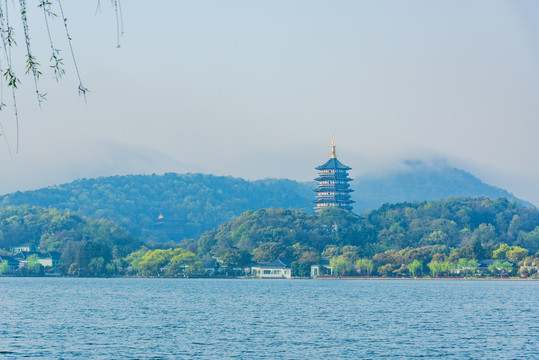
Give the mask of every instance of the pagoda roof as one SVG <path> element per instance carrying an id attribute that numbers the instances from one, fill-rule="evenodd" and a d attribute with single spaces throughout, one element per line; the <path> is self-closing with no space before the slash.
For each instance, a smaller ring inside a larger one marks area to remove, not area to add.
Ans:
<path id="1" fill-rule="evenodd" d="M 313 192 L 354 192 L 354 190 L 349 188 L 331 187 L 327 186 L 329 187 L 320 187 L 313 190 Z"/>
<path id="2" fill-rule="evenodd" d="M 348 204 L 355 203 L 355 201 L 353 200 L 348 199 L 348 200 L 337 198 L 324 198 L 320 199 L 317 199 L 312 202 L 317 204 L 324 203 L 331 203 L 344 204 Z"/>
<path id="3" fill-rule="evenodd" d="M 353 180 L 347 176 L 338 177 L 332 176 L 321 176 L 314 179 L 314 180 L 319 182 L 322 181 L 342 181 L 346 182 L 351 181 Z"/>
<path id="4" fill-rule="evenodd" d="M 338 161 L 336 157 L 332 157 L 324 164 L 320 166 L 316 167 L 316 170 L 325 170 L 336 169 L 347 170 L 351 170 L 351 168 L 343 164 L 339 161 Z"/>

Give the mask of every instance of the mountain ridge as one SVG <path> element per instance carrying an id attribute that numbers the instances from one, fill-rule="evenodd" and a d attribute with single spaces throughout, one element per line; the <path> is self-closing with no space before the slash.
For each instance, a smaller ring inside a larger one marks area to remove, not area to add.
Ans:
<path id="1" fill-rule="evenodd" d="M 203 233 L 231 220 L 246 211 L 267 208 L 301 209 L 313 213 L 315 182 L 299 182 L 287 179 L 267 179 L 251 181 L 230 176 L 166 173 L 162 175 L 122 175 L 76 180 L 72 182 L 31 191 L 17 192 L 0 196 L 0 206 L 30 205 L 69 210 L 81 215 L 97 219 L 102 218 L 116 222 L 144 241 L 165 242 L 172 240 L 177 242 L 184 238 L 197 238 Z M 506 198 L 530 207 L 527 202 L 518 199 L 505 190 L 485 184 L 468 172 L 444 165 L 435 166 L 422 162 L 405 163 L 405 168 L 383 175 L 365 175 L 352 182 L 354 205 L 354 212 L 359 213 L 390 203 L 436 200 L 451 197 L 472 197 L 485 196 L 493 199 Z M 166 226 L 156 221 L 161 214 Z M 162 230 L 176 226 L 172 231 Z"/>
<path id="2" fill-rule="evenodd" d="M 414 201 L 437 200 L 452 197 L 473 197 L 484 196 L 491 199 L 504 198 L 515 200 L 525 206 L 535 206 L 529 202 L 518 198 L 506 190 L 486 183 L 467 171 L 448 165 L 446 161 L 438 159 L 430 162 L 419 160 L 403 160 L 401 168 L 381 173 L 368 173 L 361 176 L 351 183 L 355 193 L 352 193 L 352 199 L 356 201 L 355 210 L 364 211 L 377 208 L 385 203 L 396 203 Z"/>

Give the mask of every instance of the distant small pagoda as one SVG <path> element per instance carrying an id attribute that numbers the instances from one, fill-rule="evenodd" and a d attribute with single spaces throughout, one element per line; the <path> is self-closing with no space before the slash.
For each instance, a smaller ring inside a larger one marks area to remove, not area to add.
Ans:
<path id="1" fill-rule="evenodd" d="M 327 207 L 336 207 L 350 211 L 352 208 L 351 204 L 355 202 L 351 200 L 350 194 L 353 190 L 350 187 L 349 183 L 352 179 L 348 177 L 348 171 L 352 169 L 337 160 L 335 149 L 335 141 L 333 137 L 332 146 L 332 153 L 330 159 L 324 164 L 315 169 L 320 171 L 318 177 L 314 180 L 318 182 L 318 187 L 313 191 L 318 194 L 314 203 L 316 203 L 315 209 L 316 213 Z"/>

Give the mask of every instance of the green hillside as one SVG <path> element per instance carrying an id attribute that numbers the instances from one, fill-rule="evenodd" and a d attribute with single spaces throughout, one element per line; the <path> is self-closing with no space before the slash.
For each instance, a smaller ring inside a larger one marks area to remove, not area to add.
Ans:
<path id="1" fill-rule="evenodd" d="M 95 220 L 69 213 L 63 213 L 56 210 L 36 207 L 21 206 L 0 209 L 0 250 L 5 253 L 12 247 L 27 245 L 33 250 L 38 249 L 47 252 L 57 252 L 61 255 L 59 270 L 65 273 L 79 274 L 100 273 L 104 272 L 106 264 L 110 264 L 115 260 L 123 258 L 140 247 L 141 243 L 138 239 L 119 226 L 107 220 Z"/>
<path id="2" fill-rule="evenodd" d="M 231 177 L 196 174 L 182 174 L 169 173 L 162 175 L 134 175 L 105 177 L 78 180 L 73 182 L 32 191 L 17 192 L 0 197 L 0 207 L 26 205 L 65 210 L 95 219 L 105 219 L 115 222 L 146 242 L 177 242 L 186 238 L 198 239 L 201 234 L 235 218 L 246 211 L 267 208 L 301 209 L 311 214 L 315 195 L 312 190 L 316 186 L 314 182 L 304 183 L 283 179 L 271 179 L 252 181 Z M 506 191 L 485 184 L 467 172 L 439 164 L 435 166 L 418 162 L 409 162 L 404 170 L 376 176 L 366 175 L 352 182 L 354 205 L 354 212 L 358 214 L 370 209 L 375 209 L 383 204 L 410 201 L 435 200 L 456 196 L 468 197 L 485 196 L 495 200 L 501 197 L 516 199 Z M 164 219 L 158 220 L 160 214 Z"/>
<path id="3" fill-rule="evenodd" d="M 340 264 L 340 274 L 353 274 L 352 265 L 357 269 L 370 264 L 378 275 L 397 276 L 414 274 L 416 270 L 424 275 L 434 265 L 448 267 L 468 261 L 477 261 L 493 258 L 518 262 L 539 255 L 539 210 L 504 199 L 492 200 L 485 198 L 452 198 L 440 201 L 405 203 L 386 205 L 360 216 L 335 208 L 329 208 L 316 214 L 290 209 L 263 209 L 245 212 L 238 217 L 204 233 L 199 239 L 180 241 L 179 248 L 149 250 L 141 241 L 121 227 L 107 220 L 94 220 L 68 212 L 29 206 L 0 208 L 0 256 L 6 254 L 10 247 L 27 244 L 42 251 L 55 251 L 61 254 L 58 270 L 61 274 L 78 275 L 104 275 L 133 274 L 157 276 L 201 275 L 203 270 L 201 259 L 214 259 L 231 274 L 252 262 L 271 261 L 279 258 L 293 262 L 295 267 L 294 273 L 307 277 L 311 265 L 322 259 L 329 259 Z M 412 271 L 408 266 L 413 263 L 419 266 Z"/>
<path id="4" fill-rule="evenodd" d="M 227 257 L 247 253 L 253 255 L 255 261 L 270 261 L 279 257 L 290 261 L 314 262 L 321 257 L 330 258 L 346 252 L 353 252 L 355 258 L 368 257 L 388 251 L 398 251 L 409 248 L 428 248 L 431 257 L 437 253 L 446 258 L 455 250 L 456 256 L 479 260 L 489 258 L 500 244 L 517 245 L 534 254 L 539 250 L 539 211 L 535 208 L 527 208 L 505 199 L 491 200 L 484 198 L 452 198 L 440 201 L 407 203 L 388 205 L 367 213 L 362 217 L 332 207 L 317 214 L 308 214 L 300 210 L 273 210 L 263 209 L 253 212 L 249 211 L 234 220 L 204 234 L 196 244 L 186 244 L 203 257 Z"/>
<path id="5" fill-rule="evenodd" d="M 165 242 L 172 240 L 178 241 L 184 238 L 198 238 L 203 232 L 216 227 L 248 210 L 256 210 L 262 208 L 290 208 L 310 210 L 313 193 L 308 186 L 294 181 L 269 179 L 256 181 L 251 181 L 230 177 L 196 174 L 182 174 L 169 173 L 162 175 L 137 175 L 104 177 L 78 180 L 67 184 L 32 191 L 18 192 L 0 197 L 0 206 L 14 206 L 27 205 L 66 210 L 96 219 L 105 219 L 116 222 L 144 241 Z M 170 220 L 172 227 L 178 227 L 171 233 L 169 224 L 160 227 L 157 220 L 161 214 L 166 222 Z"/>

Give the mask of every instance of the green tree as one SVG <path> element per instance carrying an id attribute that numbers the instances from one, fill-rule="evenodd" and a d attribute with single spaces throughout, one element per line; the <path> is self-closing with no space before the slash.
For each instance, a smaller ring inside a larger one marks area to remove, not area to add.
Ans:
<path id="1" fill-rule="evenodd" d="M 475 259 L 469 260 L 465 258 L 462 258 L 458 260 L 457 268 L 463 272 L 465 276 L 474 276 L 477 271 L 478 267 L 478 263 Z"/>
<path id="2" fill-rule="evenodd" d="M 359 274 L 369 275 L 373 275 L 372 274 L 374 270 L 374 264 L 372 260 L 368 259 L 360 259 L 358 260 L 357 260 L 354 267 Z"/>
<path id="3" fill-rule="evenodd" d="M 103 274 L 105 270 L 105 261 L 103 257 L 100 257 L 96 258 L 92 258 L 89 263 L 88 265 L 90 272 L 94 275 L 95 275 L 99 276 Z"/>
<path id="4" fill-rule="evenodd" d="M 62 248 L 62 243 L 55 234 L 46 233 L 41 235 L 40 242 L 40 249 L 44 250 L 45 251 L 60 251 Z"/>
<path id="5" fill-rule="evenodd" d="M 387 264 L 391 264 L 393 269 L 397 269 L 401 267 L 404 262 L 404 258 L 401 253 L 394 250 L 390 250 L 377 254 L 373 256 L 373 261 L 378 267 Z"/>
<path id="6" fill-rule="evenodd" d="M 147 275 L 158 276 L 161 274 L 161 270 L 167 263 L 170 258 L 170 254 L 166 250 L 160 249 L 155 250 L 146 252 L 142 257 L 140 263 L 138 264 L 140 273 L 143 275 Z"/>
<path id="7" fill-rule="evenodd" d="M 115 259 L 105 265 L 105 270 L 106 274 L 111 275 L 118 275 L 123 266 L 123 263 L 121 259 Z"/>
<path id="8" fill-rule="evenodd" d="M 505 244 L 499 244 L 501 245 L 497 249 L 493 251 L 493 258 L 496 259 L 505 259 L 506 257 L 506 253 L 511 250 L 511 247 L 509 245 Z"/>
<path id="9" fill-rule="evenodd" d="M 250 259 L 250 255 L 247 251 L 243 250 L 236 249 L 230 248 L 224 248 L 219 250 L 216 254 L 218 263 L 219 262 L 220 266 L 226 269 L 230 269 L 234 267 L 245 267 L 249 265 L 251 261 Z"/>
<path id="10" fill-rule="evenodd" d="M 539 226 L 536 226 L 535 229 L 529 232 L 520 231 L 518 235 L 517 242 L 518 245 L 525 248 L 529 249 L 531 253 L 538 252 L 539 250 Z"/>
<path id="11" fill-rule="evenodd" d="M 257 262 L 268 262 L 273 261 L 279 258 L 286 259 L 289 257 L 287 251 L 286 246 L 283 244 L 275 242 L 262 243 L 258 248 L 253 251 L 254 257 L 253 255 L 253 260 Z"/>
<path id="12" fill-rule="evenodd" d="M 494 226 L 492 224 L 488 223 L 483 223 L 479 225 L 479 227 L 474 230 L 472 235 L 479 243 L 483 244 L 487 244 L 493 242 L 497 239 L 496 230 Z"/>
<path id="13" fill-rule="evenodd" d="M 508 262 L 507 261 L 502 263 L 501 262 L 500 268 L 500 272 L 504 275 L 508 275 L 513 269 L 512 265 Z"/>
<path id="14" fill-rule="evenodd" d="M 527 257 L 529 253 L 529 251 L 518 246 L 513 246 L 510 250 L 506 252 L 506 254 L 505 258 L 516 263 L 517 263 Z"/>
<path id="15" fill-rule="evenodd" d="M 312 264 L 305 262 L 301 263 L 298 261 L 296 261 L 291 263 L 291 273 L 292 277 L 310 277 L 311 265 Z"/>
<path id="16" fill-rule="evenodd" d="M 382 266 L 379 266 L 377 270 L 377 271 L 380 276 L 393 276 L 394 274 L 394 269 L 392 264 L 386 264 Z"/>
<path id="17" fill-rule="evenodd" d="M 28 255 L 26 266 L 28 273 L 32 275 L 38 275 L 42 274 L 43 270 L 43 266 L 39 263 L 39 259 L 37 254 L 33 254 L 29 256 Z"/>
<path id="18" fill-rule="evenodd" d="M 448 236 L 444 231 L 438 230 L 430 233 L 421 240 L 421 243 L 426 245 L 439 244 L 443 244 L 447 243 L 448 237 Z"/>
<path id="19" fill-rule="evenodd" d="M 474 259 L 470 260 L 468 262 L 469 275 L 472 276 L 476 274 L 479 267 L 479 263 Z"/>
<path id="20" fill-rule="evenodd" d="M 407 266 L 407 268 L 412 276 L 412 277 L 416 277 L 418 271 L 420 271 L 422 267 L 422 263 L 417 260 L 415 260 Z"/>
<path id="21" fill-rule="evenodd" d="M 203 266 L 201 260 L 193 253 L 180 248 L 173 250 L 172 253 L 173 255 L 170 259 L 168 263 L 164 268 L 165 275 L 170 276 L 191 276 L 200 275 L 203 270 Z"/>
<path id="22" fill-rule="evenodd" d="M 428 266 L 428 267 L 432 276 L 434 277 L 439 275 L 439 274 L 443 272 L 443 263 L 438 261 L 432 261 L 426 265 Z"/>
<path id="23" fill-rule="evenodd" d="M 140 269 L 140 264 L 142 261 L 142 257 L 148 252 L 148 248 L 144 247 L 143 247 L 137 251 L 130 253 L 124 260 L 128 266 L 130 266 L 132 271 L 135 273 L 139 273 Z"/>
<path id="24" fill-rule="evenodd" d="M 342 250 L 337 246 L 333 245 L 328 245 L 324 250 L 321 255 L 323 259 L 332 259 L 333 257 L 337 257 L 342 254 Z"/>
<path id="25" fill-rule="evenodd" d="M 7 273 L 9 269 L 8 262 L 5 260 L 0 263 L 0 275 L 6 274 Z"/>
<path id="26" fill-rule="evenodd" d="M 500 273 L 502 269 L 502 264 L 500 261 L 496 261 L 488 266 L 488 268 L 489 272 L 493 275 L 496 275 Z"/>
<path id="27" fill-rule="evenodd" d="M 351 261 L 347 260 L 344 256 L 340 255 L 340 256 L 332 258 L 330 261 L 330 264 L 332 268 L 333 273 L 337 275 L 342 276 L 349 275 L 351 272 L 353 267 Z"/>

